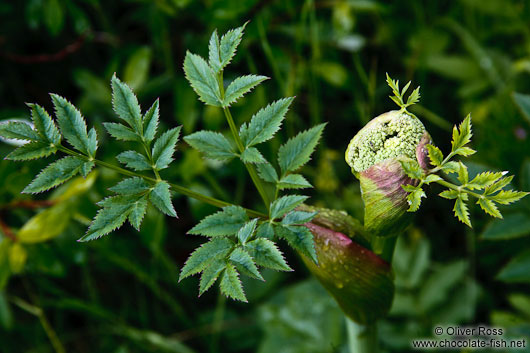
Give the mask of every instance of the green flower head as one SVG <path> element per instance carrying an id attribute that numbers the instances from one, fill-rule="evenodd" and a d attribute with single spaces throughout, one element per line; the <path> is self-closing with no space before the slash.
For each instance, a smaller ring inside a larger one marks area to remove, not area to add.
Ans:
<path id="1" fill-rule="evenodd" d="M 351 168 L 354 175 L 359 179 L 365 208 L 364 226 L 371 233 L 378 236 L 390 236 L 398 234 L 409 224 L 411 217 L 408 213 L 407 193 L 401 186 L 418 182 L 408 177 L 404 172 L 400 162 L 408 159 L 416 160 L 423 169 L 429 168 L 428 154 L 426 146 L 432 142 L 428 133 L 420 120 L 405 111 L 390 111 L 375 118 L 359 131 L 351 141 L 345 155 L 346 161 Z"/>
<path id="2" fill-rule="evenodd" d="M 382 161 L 402 156 L 416 159 L 416 149 L 423 136 L 426 131 L 425 128 L 420 120 L 404 112 L 396 111 L 390 111 L 379 116 L 368 123 L 363 129 L 359 131 L 351 141 L 346 152 L 346 161 L 351 167 L 354 174 L 359 173 Z"/>

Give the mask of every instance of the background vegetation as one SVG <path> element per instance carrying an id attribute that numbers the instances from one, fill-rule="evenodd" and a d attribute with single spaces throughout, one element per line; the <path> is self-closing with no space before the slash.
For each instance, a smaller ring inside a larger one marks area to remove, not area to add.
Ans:
<path id="1" fill-rule="evenodd" d="M 268 101 L 293 95 L 297 97 L 287 118 L 283 139 L 318 122 L 328 122 L 322 144 L 304 173 L 315 187 L 310 203 L 343 210 L 362 218 L 359 186 L 342 158 L 349 139 L 371 118 L 393 108 L 384 74 L 421 86 L 422 102 L 411 110 L 420 117 L 443 152 L 449 150 L 450 128 L 471 112 L 474 126 L 473 145 L 479 152 L 471 158 L 470 170 L 508 170 L 515 175 L 514 188 L 530 191 L 530 4 L 525 0 L 393 1 L 349 0 L 305 1 L 77 0 L 32 0 L 0 2 L 0 120 L 11 118 L 28 119 L 29 113 L 23 102 L 39 102 L 51 111 L 49 92 L 58 93 L 73 101 L 96 128 L 103 145 L 99 157 L 114 164 L 117 144 L 105 134 L 99 122 L 112 119 L 110 79 L 114 71 L 135 89 L 144 108 L 159 96 L 164 129 L 182 124 L 184 135 L 200 128 L 219 130 L 225 126 L 221 110 L 201 105 L 183 75 L 182 64 L 186 49 L 203 55 L 210 34 L 216 27 L 222 32 L 251 20 L 231 72 L 266 74 L 272 78 L 233 108 L 235 119 L 242 123 Z M 55 192 L 34 198 L 19 193 L 47 161 L 20 164 L 0 161 L 0 239 L 17 238 L 17 246 L 0 246 L 0 339 L 2 352 L 153 352 L 345 352 L 345 327 L 338 306 L 309 275 L 300 260 L 285 248 L 294 273 L 264 272 L 267 283 L 245 282 L 249 304 L 228 302 L 213 289 L 197 299 L 197 277 L 177 283 L 178 271 L 189 254 L 203 239 L 185 233 L 214 208 L 177 195 L 174 201 L 180 219 L 171 219 L 149 211 L 140 233 L 127 226 L 108 237 L 89 243 L 77 243 L 97 209 L 94 203 L 106 194 L 119 177 L 106 169 L 90 180 L 78 179 Z M 506 328 L 511 336 L 530 338 L 530 198 L 503 211 L 504 221 L 493 220 L 472 208 L 473 230 L 454 219 L 449 201 L 431 196 L 421 207 L 414 226 L 400 239 L 394 257 L 397 291 L 390 317 L 380 324 L 379 335 L 385 352 L 408 352 L 411 337 L 432 336 L 433 325 L 486 323 Z M 207 162 L 184 143 L 179 143 L 176 166 L 168 171 L 167 178 L 221 199 L 260 208 L 260 201 L 242 165 Z M 13 147 L 0 144 L 0 157 L 6 156 Z M 433 185 L 431 193 L 442 191 Z"/>

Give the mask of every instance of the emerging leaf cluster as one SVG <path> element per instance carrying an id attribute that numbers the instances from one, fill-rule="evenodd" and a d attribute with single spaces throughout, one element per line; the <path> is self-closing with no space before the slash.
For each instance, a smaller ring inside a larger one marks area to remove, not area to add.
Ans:
<path id="1" fill-rule="evenodd" d="M 281 190 L 311 188 L 311 184 L 297 171 L 308 162 L 321 136 L 324 125 L 319 125 L 300 133 L 289 140 L 279 148 L 277 161 L 279 166 L 279 172 L 263 155 L 258 149 L 259 145 L 273 138 L 280 128 L 294 98 L 285 98 L 274 101 L 254 114 L 248 123 L 244 123 L 237 129 L 229 110 L 230 106 L 267 78 L 259 75 L 247 75 L 236 78 L 224 88 L 223 71 L 234 56 L 242 37 L 244 26 L 229 31 L 220 38 L 215 30 L 209 42 L 208 62 L 198 55 L 187 52 L 184 64 L 184 73 L 202 102 L 223 109 L 232 133 L 233 142 L 217 131 L 199 131 L 185 137 L 185 141 L 208 158 L 225 161 L 237 158 L 246 166 L 264 201 L 268 212 L 267 219 L 249 219 L 244 209 L 238 206 L 229 206 L 217 213 L 207 217 L 191 230 L 190 234 L 207 236 L 210 240 L 192 253 L 181 272 L 181 279 L 201 272 L 199 294 L 204 293 L 219 277 L 221 292 L 236 300 L 247 301 L 238 275 L 243 274 L 256 279 L 263 279 L 259 271 L 259 267 L 285 271 L 290 270 L 275 242 L 276 238 L 284 239 L 291 247 L 317 262 L 312 233 L 303 224 L 310 221 L 317 214 L 294 210 L 309 197 L 300 195 L 287 195 L 278 197 Z M 263 185 L 270 185 L 275 192 L 273 198 Z"/>
<path id="2" fill-rule="evenodd" d="M 402 109 L 399 109 L 403 112 L 406 112 L 410 114 L 407 110 L 408 107 L 419 102 L 420 98 L 420 92 L 419 94 L 420 87 L 415 88 L 405 101 L 405 95 L 411 83 L 410 81 L 400 90 L 399 84 L 399 80 L 394 80 L 386 73 L 386 79 L 387 83 L 391 88 L 394 95 L 389 97 Z"/>
<path id="3" fill-rule="evenodd" d="M 471 141 L 472 134 L 470 114 L 458 127 L 454 126 L 452 136 L 452 150 L 445 158 L 441 150 L 433 145 L 427 145 L 430 162 L 433 168 L 427 171 L 423 170 L 416 161 L 408 160 L 401 162 L 404 172 L 411 178 L 420 182 L 416 185 L 402 185 L 403 189 L 408 192 L 407 198 L 409 205 L 409 211 L 413 212 L 419 209 L 422 197 L 427 197 L 422 186 L 435 182 L 447 188 L 438 195 L 444 198 L 455 200 L 453 210 L 456 217 L 462 222 L 470 227 L 472 226 L 469 215 L 468 202 L 470 196 L 476 198 L 476 202 L 485 213 L 496 218 L 503 218 L 497 206 L 499 204 L 505 205 L 515 202 L 530 193 L 526 192 L 504 189 L 512 182 L 513 176 L 505 176 L 508 172 L 483 172 L 470 179 L 467 166 L 460 161 L 452 161 L 453 157 L 458 156 L 467 157 L 477 152 L 466 145 Z M 456 178 L 460 184 L 454 184 L 445 180 L 440 176 L 440 172 L 447 174 L 456 174 Z"/>

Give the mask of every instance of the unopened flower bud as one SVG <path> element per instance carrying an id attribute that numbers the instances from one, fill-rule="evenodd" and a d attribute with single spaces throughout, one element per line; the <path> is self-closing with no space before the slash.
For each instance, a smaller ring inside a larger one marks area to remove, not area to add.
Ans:
<path id="1" fill-rule="evenodd" d="M 393 276 L 389 264 L 373 253 L 357 243 L 344 234 L 314 223 L 308 223 L 304 225 L 312 232 L 318 260 L 318 265 L 304 255 L 302 258 L 309 269 L 338 303 L 345 314 L 354 321 L 363 324 L 371 323 L 386 315 L 391 305 L 394 291 Z"/>
<path id="2" fill-rule="evenodd" d="M 360 180 L 362 196 L 365 206 L 364 226 L 366 230 L 377 236 L 390 236 L 398 234 L 409 224 L 411 217 L 407 210 L 409 206 L 406 199 L 407 193 L 403 190 L 402 185 L 418 182 L 406 176 L 399 161 L 410 159 L 416 160 L 423 169 L 427 169 L 430 165 L 426 145 L 432 143 L 431 138 L 420 120 L 406 112 L 396 111 L 390 111 L 375 118 L 356 134 L 348 146 L 345 157 L 352 170 L 353 174 Z"/>

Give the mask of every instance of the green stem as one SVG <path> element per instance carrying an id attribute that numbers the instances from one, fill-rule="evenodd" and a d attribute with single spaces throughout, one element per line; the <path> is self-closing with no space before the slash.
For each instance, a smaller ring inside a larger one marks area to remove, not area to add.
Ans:
<path id="1" fill-rule="evenodd" d="M 256 170 L 252 164 L 248 163 L 244 163 L 247 170 L 266 207 L 269 212 L 270 202 L 266 192 L 257 174 Z M 223 111 L 238 149 L 240 153 L 244 152 L 245 148 L 239 136 L 234 120 L 228 107 L 223 107 Z M 224 99 L 223 74 L 221 70 L 218 77 L 221 94 Z"/>
<path id="2" fill-rule="evenodd" d="M 439 180 L 435 182 L 437 183 L 448 188 L 459 192 L 463 192 L 475 197 L 479 199 L 484 198 L 484 196 L 480 194 L 471 191 L 467 189 L 466 190 L 464 186 L 459 186 L 451 183 L 444 180 Z"/>
<path id="3" fill-rule="evenodd" d="M 110 169 L 127 176 L 144 178 L 143 179 L 152 183 L 158 182 L 159 180 L 133 172 L 128 170 L 105 162 L 100 160 L 89 158 L 89 157 L 69 149 L 61 145 L 58 145 L 57 149 L 69 155 L 77 157 L 88 161 L 91 160 L 100 166 Z M 173 191 L 200 201 L 220 208 L 233 205 L 227 202 L 210 197 L 173 183 L 168 183 Z M 248 215 L 261 218 L 267 218 L 267 215 L 260 212 L 244 208 Z"/>
<path id="4" fill-rule="evenodd" d="M 357 323 L 346 317 L 346 321 L 348 338 L 348 345 L 350 353 L 378 353 L 377 336 L 376 324 L 366 325 L 362 325 Z"/>

